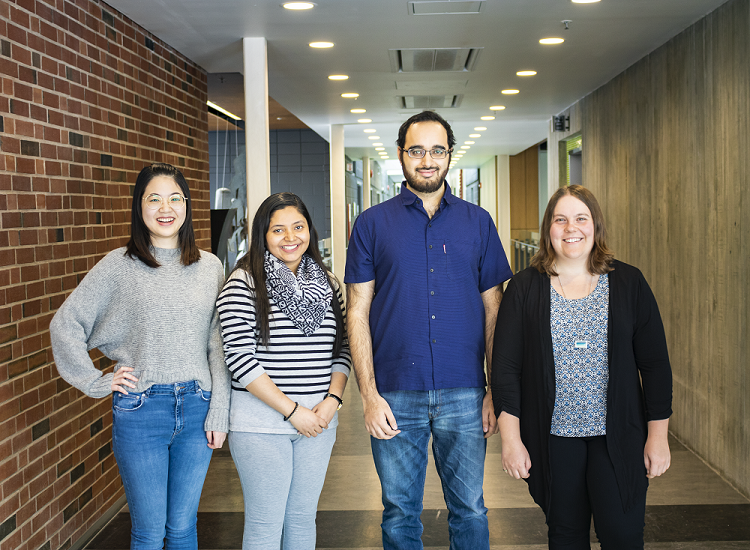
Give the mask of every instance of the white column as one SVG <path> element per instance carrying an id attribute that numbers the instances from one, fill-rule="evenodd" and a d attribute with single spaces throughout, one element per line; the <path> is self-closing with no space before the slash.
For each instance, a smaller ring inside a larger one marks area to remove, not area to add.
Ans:
<path id="1" fill-rule="evenodd" d="M 496 157 L 497 167 L 497 226 L 501 242 L 504 248 L 509 263 L 510 263 L 512 251 L 511 246 L 510 194 L 509 155 L 499 155 Z"/>
<path id="2" fill-rule="evenodd" d="M 346 208 L 345 185 L 345 173 L 344 128 L 343 124 L 335 124 L 330 126 L 330 161 L 331 209 L 332 264 L 334 273 L 340 281 L 344 280 L 346 256 Z"/>
<path id="3" fill-rule="evenodd" d="M 364 211 L 371 206 L 371 193 L 370 160 L 369 156 L 362 157 L 363 171 L 363 203 L 362 207 Z"/>
<path id="4" fill-rule="evenodd" d="M 254 215 L 260 205 L 270 194 L 270 157 L 269 134 L 268 92 L 267 42 L 264 37 L 243 37 L 244 94 L 245 100 L 246 181 L 247 185 L 248 232 L 249 235 Z"/>

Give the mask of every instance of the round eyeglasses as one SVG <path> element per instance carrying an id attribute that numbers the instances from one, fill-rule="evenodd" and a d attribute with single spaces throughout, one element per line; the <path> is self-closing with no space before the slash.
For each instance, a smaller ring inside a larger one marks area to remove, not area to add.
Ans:
<path id="1" fill-rule="evenodd" d="M 165 199 L 158 194 L 152 193 L 143 199 L 146 205 L 149 210 L 155 210 L 160 209 L 165 202 Z M 188 198 L 178 193 L 174 193 L 166 198 L 166 204 L 173 208 L 180 208 L 184 207 Z"/>
<path id="2" fill-rule="evenodd" d="M 406 150 L 407 155 L 412 158 L 420 159 L 424 158 L 428 150 L 421 148 L 414 147 Z M 443 148 L 434 148 L 429 151 L 431 158 L 436 159 L 444 159 L 451 151 L 447 150 Z"/>

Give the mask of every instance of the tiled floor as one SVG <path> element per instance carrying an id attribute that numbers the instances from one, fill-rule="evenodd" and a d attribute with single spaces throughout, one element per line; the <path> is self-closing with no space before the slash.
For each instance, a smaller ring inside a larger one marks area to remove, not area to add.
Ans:
<path id="1" fill-rule="evenodd" d="M 645 538 L 648 550 L 750 549 L 750 502 L 725 482 L 676 440 L 671 439 L 672 466 L 665 476 L 652 482 L 648 495 Z M 381 513 L 380 488 L 370 451 L 369 438 L 363 426 L 361 402 L 354 381 L 349 387 L 344 398 L 346 405 L 341 411 L 337 439 L 319 506 L 317 548 L 370 550 L 381 548 L 380 529 Z M 546 550 L 546 528 L 543 515 L 530 498 L 525 482 L 513 480 L 501 472 L 499 435 L 489 439 L 485 475 L 485 503 L 489 509 L 490 541 L 492 550 Z M 243 520 L 243 503 L 240 485 L 229 451 L 225 449 L 215 452 L 205 485 L 198 516 L 199 546 L 202 550 L 231 550 L 241 548 Z M 448 548 L 447 514 L 438 477 L 431 462 L 428 470 L 422 518 L 425 527 L 423 541 L 427 550 Z M 129 548 L 129 515 L 126 507 L 88 546 L 88 550 L 125 550 Z"/>

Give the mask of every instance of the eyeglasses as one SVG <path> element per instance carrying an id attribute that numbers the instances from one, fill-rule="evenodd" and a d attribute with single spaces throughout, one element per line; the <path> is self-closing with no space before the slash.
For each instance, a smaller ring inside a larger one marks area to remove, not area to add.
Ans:
<path id="1" fill-rule="evenodd" d="M 152 193 L 143 199 L 146 205 L 149 210 L 156 210 L 161 208 L 164 203 L 165 199 L 158 194 Z M 173 208 L 180 208 L 185 207 L 188 198 L 178 193 L 175 193 L 166 198 L 166 204 Z"/>
<path id="2" fill-rule="evenodd" d="M 428 150 L 422 148 L 418 148 L 414 147 L 406 150 L 407 155 L 412 158 L 420 159 L 424 158 Z M 443 148 L 434 148 L 429 151 L 431 158 L 436 159 L 442 159 L 446 157 L 451 151 Z"/>

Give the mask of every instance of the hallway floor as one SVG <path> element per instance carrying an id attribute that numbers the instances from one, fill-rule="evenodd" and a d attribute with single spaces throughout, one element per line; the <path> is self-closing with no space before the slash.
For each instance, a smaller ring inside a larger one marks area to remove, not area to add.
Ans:
<path id="1" fill-rule="evenodd" d="M 645 536 L 646 548 L 656 550 L 691 549 L 750 549 L 750 501 L 735 490 L 675 439 L 671 437 L 672 466 L 663 478 L 652 481 L 648 494 Z M 364 427 L 361 402 L 355 383 L 352 379 L 344 397 L 345 405 L 341 410 L 337 438 L 319 505 L 317 548 L 370 550 L 382 548 L 380 525 L 382 508 L 379 483 L 371 455 L 369 437 Z M 525 482 L 511 479 L 502 472 L 500 436 L 493 436 L 488 442 L 485 475 L 485 503 L 488 510 L 491 550 L 542 550 L 547 548 L 544 515 L 530 498 Z M 198 516 L 199 547 L 203 550 L 233 550 L 241 548 L 243 524 L 243 500 L 239 481 L 226 443 L 223 450 L 215 451 L 204 488 Z M 447 514 L 439 481 L 430 456 L 425 490 L 423 520 L 425 549 L 448 549 Z M 88 546 L 87 550 L 128 550 L 130 522 L 126 506 Z"/>

